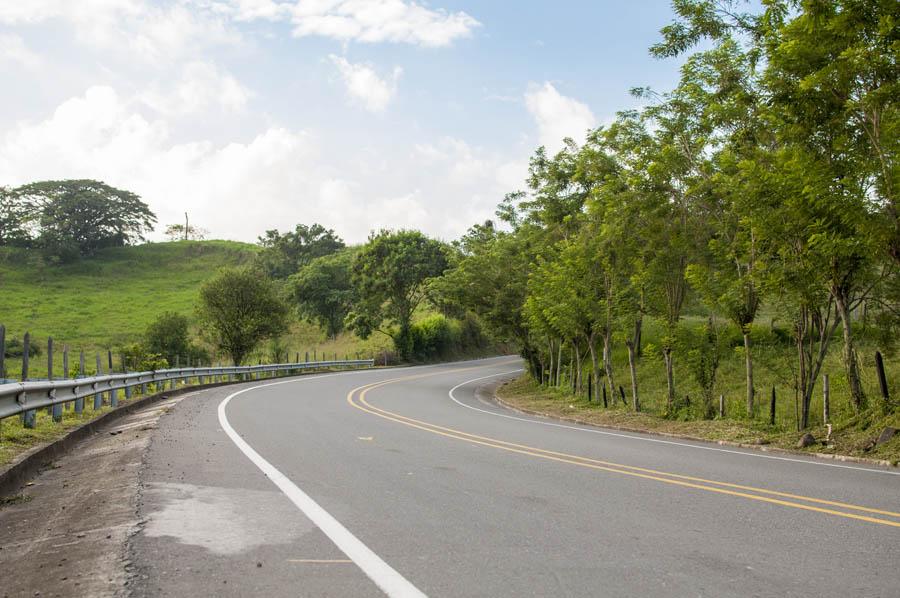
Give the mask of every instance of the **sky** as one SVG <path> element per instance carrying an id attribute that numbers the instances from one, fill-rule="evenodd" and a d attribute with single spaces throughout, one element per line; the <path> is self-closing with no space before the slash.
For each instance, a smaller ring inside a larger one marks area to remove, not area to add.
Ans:
<path id="1" fill-rule="evenodd" d="M 678 63 L 651 58 L 647 50 L 672 17 L 669 0 L 508 0 L 0 0 L 0 186 L 52 179 L 91 178 L 138 193 L 157 215 L 159 223 L 151 238 L 160 239 L 166 224 L 183 222 L 185 213 L 212 237 L 254 242 L 266 229 L 290 230 L 298 223 L 321 223 L 351 243 L 363 242 L 374 229 L 416 228 L 443 240 L 456 239 L 473 224 L 490 218 L 506 193 L 524 188 L 529 158 L 540 144 L 554 152 L 567 135 L 579 141 L 589 129 L 611 122 L 617 111 L 639 106 L 628 90 L 639 85 L 667 91 L 678 81 Z"/>

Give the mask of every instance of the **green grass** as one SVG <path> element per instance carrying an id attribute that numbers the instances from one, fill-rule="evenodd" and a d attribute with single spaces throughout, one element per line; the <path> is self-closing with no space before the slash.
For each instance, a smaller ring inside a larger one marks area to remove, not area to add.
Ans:
<path id="1" fill-rule="evenodd" d="M 61 376 L 62 346 L 68 345 L 70 352 L 70 368 L 76 366 L 78 350 L 85 350 L 88 373 L 94 372 L 96 353 L 101 353 L 106 368 L 106 350 L 112 350 L 117 364 L 116 349 L 125 344 L 139 340 L 149 324 L 164 311 L 183 313 L 193 320 L 200 286 L 221 267 L 249 264 L 258 250 L 256 245 L 227 241 L 181 241 L 108 249 L 91 258 L 76 263 L 56 266 L 45 265 L 35 252 L 0 248 L 0 323 L 6 326 L 8 339 L 20 339 L 30 331 L 32 342 L 42 349 L 43 354 L 30 360 L 29 375 L 34 378 L 45 377 L 47 370 L 45 350 L 48 336 L 54 337 L 56 375 Z M 391 348 L 391 338 L 378 334 L 365 341 L 345 333 L 329 340 L 317 326 L 297 320 L 282 340 L 292 359 L 299 353 L 302 360 L 305 355 L 353 357 L 369 358 Z M 264 343 L 250 358 L 250 362 L 271 360 L 271 343 Z M 21 371 L 21 360 L 8 358 L 6 368 L 9 378 L 17 378 Z M 208 346 L 194 325 L 193 333 L 199 342 Z"/>

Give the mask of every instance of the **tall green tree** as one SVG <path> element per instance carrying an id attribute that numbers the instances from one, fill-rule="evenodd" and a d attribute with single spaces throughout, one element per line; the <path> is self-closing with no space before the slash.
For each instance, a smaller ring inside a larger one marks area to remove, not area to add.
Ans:
<path id="1" fill-rule="evenodd" d="M 12 193 L 37 214 L 38 242 L 48 257 L 64 261 L 91 255 L 101 248 L 127 245 L 144 240 L 144 234 L 152 230 L 157 218 L 145 203 L 134 193 L 112 187 L 102 182 L 91 180 L 63 180 L 36 182 L 16 188 Z"/>
<path id="2" fill-rule="evenodd" d="M 393 338 L 395 347 L 403 360 L 408 360 L 412 355 L 411 327 L 413 314 L 426 298 L 429 281 L 442 275 L 449 266 L 445 247 L 440 242 L 430 239 L 418 231 L 382 231 L 369 237 L 368 243 L 360 249 L 353 262 L 351 281 L 357 300 L 347 319 L 348 327 L 365 339 L 377 330 Z"/>
<path id="3" fill-rule="evenodd" d="M 353 250 L 343 250 L 333 254 L 316 258 L 290 278 L 291 288 L 294 301 L 301 316 L 319 325 L 330 338 L 335 338 L 343 329 L 345 319 L 353 304 L 353 288 L 351 284 L 351 273 L 353 258 Z"/>
<path id="4" fill-rule="evenodd" d="M 261 272 L 247 268 L 225 268 L 203 284 L 200 290 L 200 301 L 197 307 L 198 317 L 215 345 L 222 351 L 229 355 L 235 365 L 240 365 L 248 355 L 264 340 L 276 337 L 287 331 L 289 319 L 289 309 L 277 286 Z"/>
<path id="5" fill-rule="evenodd" d="M 258 242 L 262 249 L 257 256 L 257 264 L 271 277 L 277 279 L 285 279 L 296 273 L 304 266 L 310 263 L 313 259 L 334 253 L 345 247 L 344 242 L 330 229 L 316 223 L 311 225 L 297 224 L 294 230 L 283 234 L 276 230 L 267 230 L 264 236 L 259 237 Z"/>

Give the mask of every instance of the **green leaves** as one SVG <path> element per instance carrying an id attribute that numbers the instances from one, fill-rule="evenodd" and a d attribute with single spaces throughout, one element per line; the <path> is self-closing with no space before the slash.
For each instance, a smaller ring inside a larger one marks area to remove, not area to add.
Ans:
<path id="1" fill-rule="evenodd" d="M 383 231 L 370 237 L 369 241 L 357 254 L 352 264 L 351 282 L 357 301 L 352 311 L 347 317 L 347 326 L 363 338 L 367 338 L 373 331 L 380 331 L 391 336 L 403 359 L 409 359 L 412 349 L 410 330 L 412 315 L 425 298 L 429 280 L 442 275 L 449 265 L 446 247 L 417 231 Z M 395 334 L 384 327 L 397 325 L 400 329 Z"/>
<path id="2" fill-rule="evenodd" d="M 261 341 L 278 336 L 287 330 L 289 310 L 276 285 L 261 272 L 247 268 L 226 268 L 202 285 L 200 292 L 200 302 L 198 306 L 198 317 L 216 345 L 231 356 L 235 365 L 240 365 L 246 357 Z"/>

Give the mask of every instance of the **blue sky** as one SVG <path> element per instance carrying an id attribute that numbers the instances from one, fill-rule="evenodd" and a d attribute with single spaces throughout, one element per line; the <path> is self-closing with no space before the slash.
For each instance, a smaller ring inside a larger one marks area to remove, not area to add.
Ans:
<path id="1" fill-rule="evenodd" d="M 442 239 L 456 238 L 475 222 L 488 218 L 505 193 L 524 187 L 528 156 L 542 143 L 555 150 L 567 134 L 579 139 L 588 128 L 610 121 L 618 110 L 637 106 L 627 89 L 641 84 L 665 91 L 676 83 L 678 62 L 653 60 L 646 51 L 672 16 L 668 0 L 520 2 L 441 0 L 419 3 L 401 0 L 0 0 L 0 74 L 8 91 L 0 97 L 0 186 L 52 178 L 97 178 L 140 194 L 159 216 L 160 226 L 182 220 L 184 210 L 213 237 L 252 241 L 267 228 L 289 229 L 297 222 L 322 222 L 352 242 L 363 241 L 371 229 L 414 226 Z"/>

